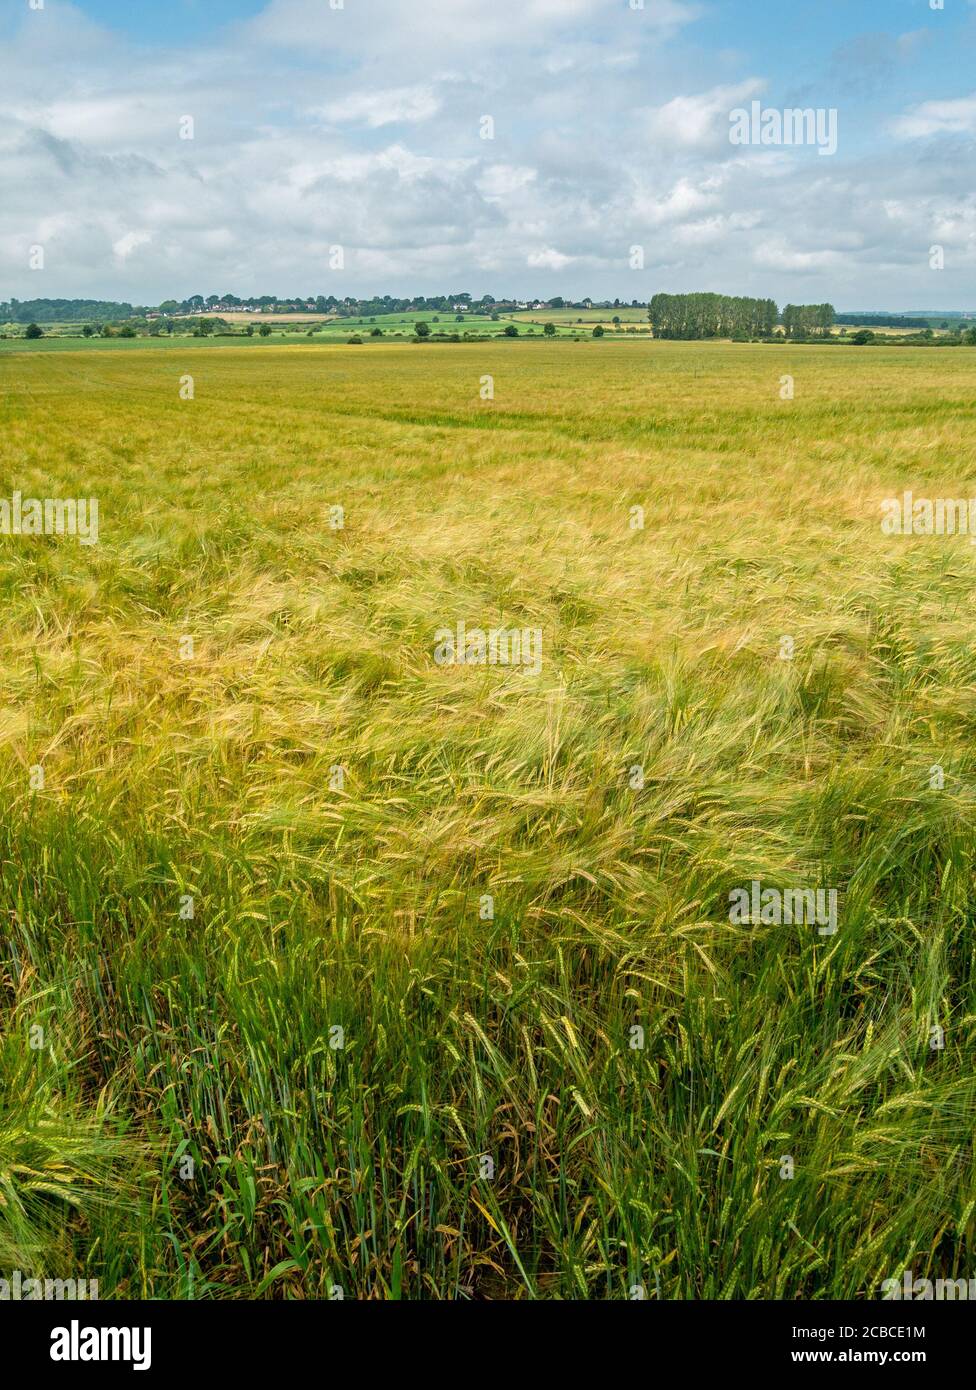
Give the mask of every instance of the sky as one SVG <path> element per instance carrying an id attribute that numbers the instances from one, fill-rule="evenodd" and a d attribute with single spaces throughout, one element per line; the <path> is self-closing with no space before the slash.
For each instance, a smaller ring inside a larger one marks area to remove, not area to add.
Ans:
<path id="1" fill-rule="evenodd" d="M 655 293 L 705 290 L 856 309 L 975 309 L 976 299 L 976 0 L 859 0 L 400 0 L 0 0 L 0 298 L 89 297 L 149 304 L 193 294 L 370 295 L 451 294 L 645 300 Z M 732 143 L 732 112 L 806 108 L 836 117 L 836 151 L 822 154 L 817 143 Z"/>

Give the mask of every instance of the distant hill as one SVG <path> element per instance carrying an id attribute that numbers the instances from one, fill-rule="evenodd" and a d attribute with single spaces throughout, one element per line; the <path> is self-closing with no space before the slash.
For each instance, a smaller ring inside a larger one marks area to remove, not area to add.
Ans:
<path id="1" fill-rule="evenodd" d="M 912 329 L 950 325 L 960 326 L 972 319 L 974 315 L 959 311 L 918 311 L 912 310 L 897 314 L 892 312 L 872 310 L 873 311 L 847 311 L 837 314 L 836 323 L 846 326 L 877 327 Z"/>
<path id="2" fill-rule="evenodd" d="M 886 321 L 898 318 L 920 319 L 931 318 L 947 319 L 976 317 L 976 310 L 922 310 L 888 311 L 873 309 L 872 310 L 844 311 L 837 314 L 838 321 L 849 322 L 862 322 L 868 317 Z"/>

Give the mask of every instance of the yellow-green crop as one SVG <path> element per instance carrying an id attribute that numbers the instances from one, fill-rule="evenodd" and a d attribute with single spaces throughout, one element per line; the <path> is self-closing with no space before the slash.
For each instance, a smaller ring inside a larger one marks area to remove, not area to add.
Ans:
<path id="1" fill-rule="evenodd" d="M 98 499 L 98 545 L 67 535 L 0 535 L 0 893 L 4 1035 L 0 1063 L 0 1250 L 33 1271 L 85 1266 L 105 1297 L 627 1298 L 870 1297 L 899 1269 L 967 1276 L 974 1269 L 974 847 L 976 843 L 976 551 L 964 536 L 884 536 L 880 503 L 889 495 L 968 496 L 975 486 L 976 352 L 650 343 L 643 341 L 155 348 L 0 354 L 0 496 Z M 730 921 L 729 892 L 749 883 L 838 890 L 839 929 Z M 457 625 L 541 631 L 542 669 L 435 662 L 435 632 Z"/>

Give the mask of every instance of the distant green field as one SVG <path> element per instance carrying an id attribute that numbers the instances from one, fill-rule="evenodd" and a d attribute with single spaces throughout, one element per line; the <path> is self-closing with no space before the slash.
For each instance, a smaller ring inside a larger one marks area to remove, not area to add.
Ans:
<path id="1" fill-rule="evenodd" d="M 87 350 L 107 347 L 122 350 L 137 346 L 215 345 L 266 346 L 270 343 L 346 343 L 351 336 L 360 336 L 365 344 L 381 341 L 371 339 L 372 330 L 379 329 L 384 337 L 411 339 L 417 322 L 427 322 L 433 336 L 439 334 L 462 336 L 466 333 L 501 338 L 509 324 L 514 324 L 520 336 L 542 337 L 545 320 L 533 321 L 501 316 L 497 322 L 486 316 L 466 316 L 463 323 L 441 316 L 414 314 L 378 316 L 374 319 L 353 318 L 323 322 L 310 333 L 311 325 L 297 327 L 293 324 L 273 325 L 270 337 L 262 337 L 257 330 L 250 337 L 238 327 L 219 330 L 204 338 L 197 338 L 187 332 L 148 334 L 140 330 L 135 338 L 104 338 L 99 335 L 86 339 L 81 335 L 78 325 L 46 325 L 42 339 L 25 340 L 22 325 L 7 331 L 12 335 L 0 339 L 0 350 Z M 557 326 L 558 336 L 590 336 L 593 324 L 577 330 L 565 323 Z"/>
<path id="2" fill-rule="evenodd" d="M 591 328 L 599 323 L 609 328 L 614 317 L 619 318 L 624 325 L 633 325 L 648 326 L 648 313 L 646 308 L 637 308 L 622 306 L 617 308 L 597 309 L 550 309 L 517 311 L 511 316 L 516 322 L 553 323 L 557 326 L 571 327 L 576 326 Z"/>
<path id="3" fill-rule="evenodd" d="M 417 322 L 425 322 L 434 334 L 471 334 L 499 336 L 513 323 L 521 335 L 541 335 L 545 324 L 552 323 L 560 336 L 589 336 L 597 322 L 612 332 L 611 314 L 619 314 L 625 325 L 639 323 L 646 327 L 646 311 L 625 310 L 573 312 L 555 310 L 506 314 L 493 321 L 489 315 L 465 314 L 459 323 L 455 315 L 422 311 L 366 317 L 306 319 L 299 324 L 285 317 L 266 316 L 253 318 L 254 339 L 260 339 L 259 329 L 262 324 L 270 326 L 274 342 L 307 340 L 310 331 L 315 340 L 344 341 L 355 334 L 366 338 L 377 328 L 384 335 L 412 337 Z M 94 340 L 83 338 L 81 323 L 43 324 L 45 339 L 64 339 L 84 347 Z M 22 338 L 25 324 L 0 325 L 0 332 L 8 334 L 7 340 L 0 339 L 0 351 L 9 341 Z M 241 320 L 228 320 L 226 328 L 219 331 L 248 341 Z M 170 336 L 164 328 L 158 336 L 184 339 L 193 336 L 184 330 Z M 123 346 L 132 340 L 113 338 L 106 341 Z M 582 314 L 585 322 L 576 323 Z M 146 336 L 144 330 L 139 330 L 140 337 Z"/>
<path id="4" fill-rule="evenodd" d="M 411 335 L 417 322 L 426 322 L 433 332 L 456 333 L 473 332 L 495 335 L 503 332 L 507 324 L 514 323 L 521 333 L 531 327 L 540 332 L 545 322 L 552 322 L 558 327 L 569 328 L 568 320 L 557 318 L 556 313 L 531 315 L 526 313 L 500 314 L 498 320 L 493 322 L 489 315 L 465 314 L 459 323 L 454 314 L 423 312 L 385 315 L 372 318 L 354 318 L 337 320 L 325 326 L 327 331 L 340 333 L 346 330 L 363 333 L 378 327 L 385 332 L 400 330 Z"/>

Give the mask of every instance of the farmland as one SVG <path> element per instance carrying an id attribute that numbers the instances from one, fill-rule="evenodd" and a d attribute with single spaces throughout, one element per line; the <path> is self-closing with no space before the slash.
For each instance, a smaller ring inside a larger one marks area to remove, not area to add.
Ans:
<path id="1" fill-rule="evenodd" d="M 321 345 L 349 344 L 351 340 L 374 346 L 385 339 L 412 340 L 419 324 L 426 324 L 430 337 L 440 341 L 507 337 L 512 335 L 541 338 L 548 327 L 558 338 L 581 339 L 591 337 L 596 329 L 609 338 L 654 336 L 645 307 L 622 306 L 618 308 L 541 309 L 457 314 L 416 309 L 408 312 L 343 317 L 311 313 L 256 313 L 225 311 L 221 314 L 133 321 L 132 335 L 121 337 L 122 323 L 108 323 L 108 335 L 85 338 L 83 321 L 44 322 L 44 337 L 36 342 L 33 350 L 105 345 L 121 349 L 149 341 L 158 346 L 191 338 L 225 342 L 233 337 L 241 347 L 251 343 L 297 344 L 311 341 Z M 25 345 L 26 322 L 0 324 L 0 353 Z M 947 328 L 945 319 L 933 322 L 931 336 L 949 340 L 972 327 L 970 320 L 957 318 Z M 870 330 L 874 338 L 902 340 L 913 330 L 874 323 Z M 826 336 L 839 343 L 856 332 L 856 325 L 842 324 L 827 331 Z M 921 334 L 928 324 L 919 318 L 916 332 Z M 783 337 L 782 327 L 778 327 L 773 339 Z M 720 334 L 718 341 L 730 341 Z"/>
<path id="2" fill-rule="evenodd" d="M 506 336 L 506 329 L 514 328 L 519 334 L 541 336 L 546 324 L 552 324 L 557 336 L 590 336 L 598 323 L 610 335 L 626 332 L 650 334 L 646 309 L 627 308 L 618 310 L 548 310 L 458 314 L 425 310 L 364 316 L 338 316 L 309 313 L 254 313 L 225 311 L 221 314 L 177 318 L 171 326 L 166 318 L 137 323 L 136 337 L 160 339 L 191 337 L 203 324 L 215 336 L 244 338 L 246 332 L 259 333 L 262 328 L 278 342 L 296 342 L 309 338 L 322 343 L 347 343 L 350 337 L 375 338 L 413 338 L 417 323 L 426 323 L 431 335 L 490 337 Z M 56 322 L 44 324 L 45 336 L 57 339 L 74 339 L 80 346 L 83 340 L 83 322 Z M 23 340 L 26 324 L 0 323 L 0 348 Z M 119 323 L 113 324 L 107 341 L 129 342 L 133 339 L 118 339 Z"/>
<path id="3" fill-rule="evenodd" d="M 445 1298 L 872 1298 L 893 1270 L 966 1277 L 974 1267 L 976 1044 L 972 893 L 976 826 L 976 549 L 960 536 L 885 536 L 879 504 L 889 496 L 966 497 L 973 493 L 976 351 L 611 340 L 349 345 L 293 340 L 0 342 L 0 495 L 98 499 L 101 537 L 1 535 L 0 902 L 4 926 L 0 1267 L 98 1277 L 102 1297 Z M 839 930 L 730 920 L 729 892 L 755 881 L 836 889 Z M 436 663 L 435 634 L 460 622 L 540 631 L 542 669 Z"/>

